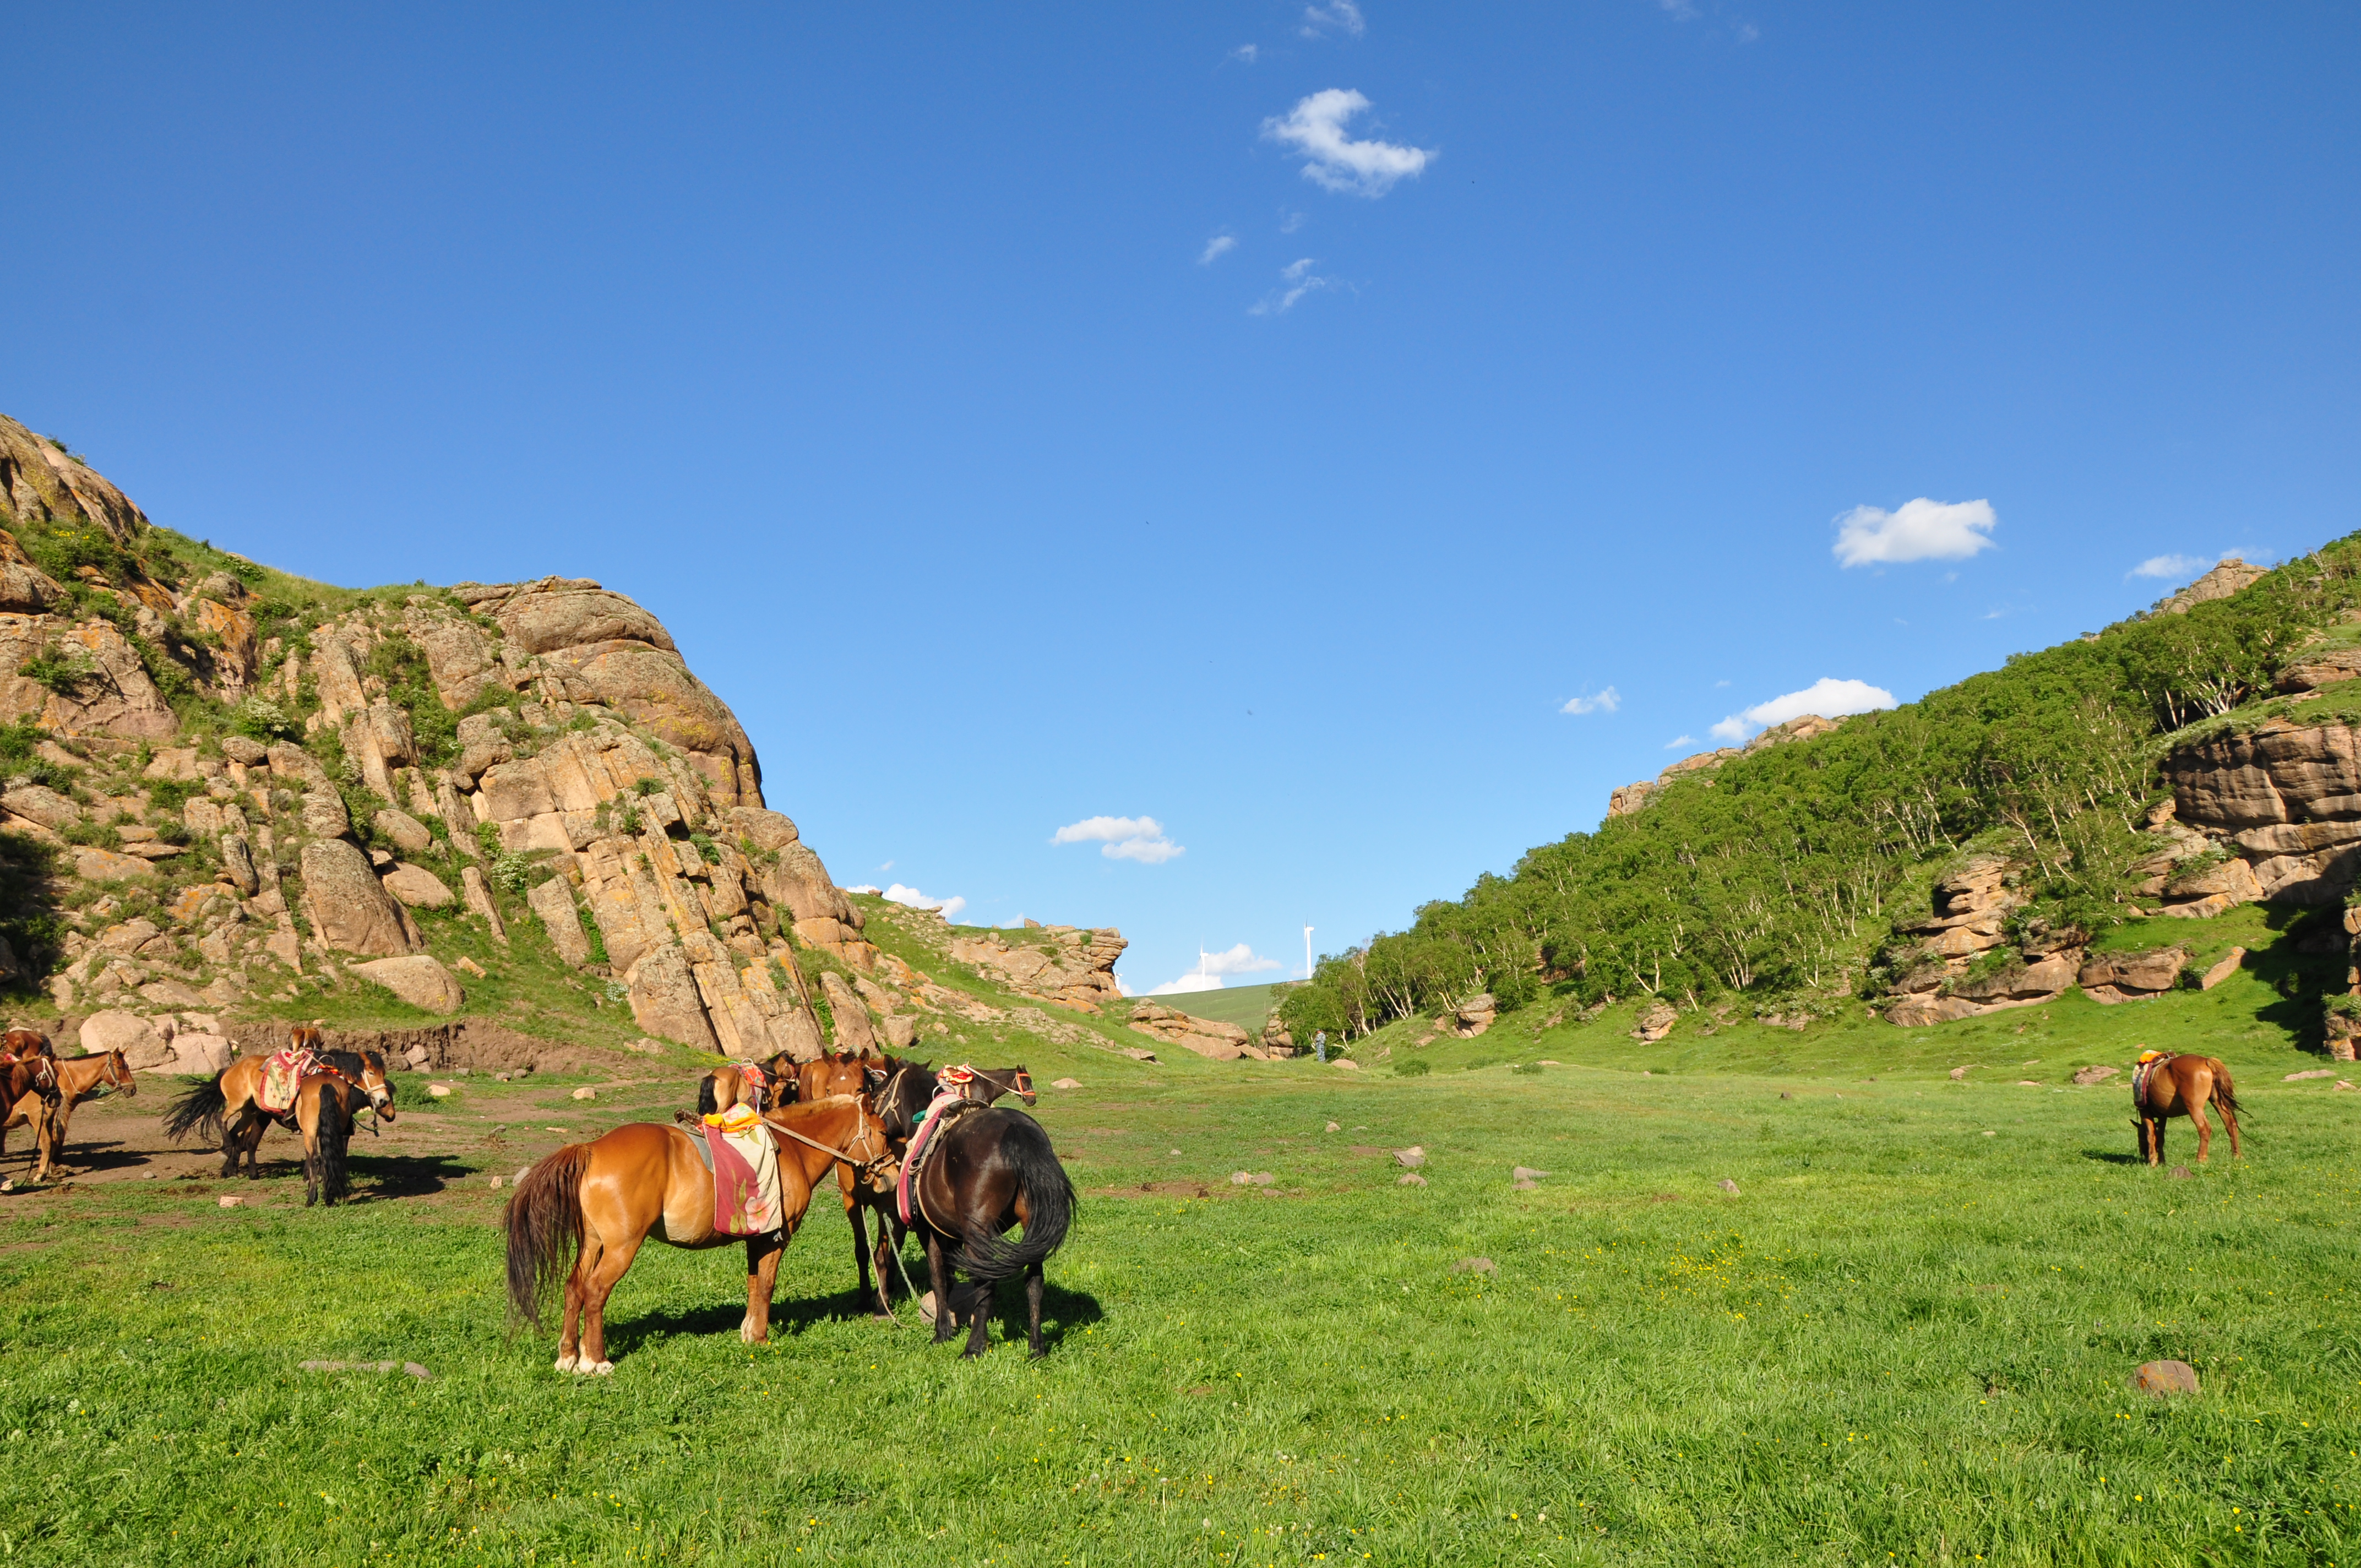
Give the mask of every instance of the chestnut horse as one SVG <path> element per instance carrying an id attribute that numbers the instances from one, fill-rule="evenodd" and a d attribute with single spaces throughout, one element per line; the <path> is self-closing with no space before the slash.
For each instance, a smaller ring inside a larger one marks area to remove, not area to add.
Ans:
<path id="1" fill-rule="evenodd" d="M 37 1093 L 27 1093 L 10 1102 L 0 1124 L 0 1157 L 4 1157 L 6 1134 L 15 1127 L 31 1124 L 35 1143 L 29 1180 L 45 1181 L 60 1162 L 73 1108 L 82 1102 L 119 1091 L 127 1095 L 137 1095 L 136 1080 L 120 1049 L 54 1062 L 58 1095 L 54 1103 Z"/>
<path id="2" fill-rule="evenodd" d="M 1026 1280 L 1029 1353 L 1036 1358 L 1045 1354 L 1040 1326 L 1045 1260 L 1063 1244 L 1077 1197 L 1044 1129 L 1022 1112 L 989 1105 L 957 1116 L 937 1129 L 913 1187 L 914 1228 L 924 1241 L 936 1307 L 935 1343 L 954 1335 L 961 1314 L 951 1295 L 954 1268 L 966 1270 L 975 1287 L 964 1300 L 972 1330 L 963 1355 L 979 1356 L 986 1347 L 989 1313 L 998 1281 L 1022 1275 Z M 906 1137 L 932 1097 L 933 1082 L 924 1069 L 897 1071 L 881 1110 L 889 1130 Z M 1022 1223 L 1024 1240 L 1011 1245 L 1004 1233 Z"/>
<path id="3" fill-rule="evenodd" d="M 2240 1157 L 2239 1108 L 2229 1071 L 2220 1059 L 2191 1054 L 2172 1054 L 2155 1062 L 2145 1077 L 2135 1077 L 2135 1112 L 2142 1156 L 2151 1167 L 2162 1164 L 2167 1119 L 2185 1114 L 2192 1120 L 2200 1139 L 2198 1160 L 2207 1161 L 2212 1130 L 2203 1113 L 2209 1101 L 2219 1110 L 2230 1138 L 2234 1157 Z"/>
<path id="4" fill-rule="evenodd" d="M 777 1141 L 783 1222 L 774 1232 L 741 1238 L 716 1231 L 714 1178 L 698 1153 L 693 1135 L 675 1125 L 628 1123 L 587 1144 L 567 1145 L 535 1164 L 518 1183 L 506 1207 L 508 1293 L 514 1311 L 538 1328 L 544 1301 L 563 1278 L 563 1315 L 555 1368 L 562 1372 L 605 1375 L 614 1370 L 605 1350 L 603 1315 L 609 1296 L 650 1236 L 677 1247 L 704 1250 L 744 1239 L 747 1257 L 747 1306 L 740 1334 L 745 1343 L 767 1343 L 772 1296 L 780 1255 L 807 1212 L 814 1185 L 837 1162 L 851 1163 L 871 1179 L 892 1157 L 880 1123 L 863 1098 L 850 1096 L 774 1109 L 763 1118 Z M 571 1268 L 562 1274 L 569 1246 L 574 1254 Z"/>
<path id="5" fill-rule="evenodd" d="M 268 1056 L 242 1057 L 208 1081 L 196 1084 L 176 1100 L 165 1118 L 164 1132 L 176 1143 L 194 1130 L 219 1140 L 224 1157 L 221 1176 L 236 1176 L 243 1160 L 248 1179 L 258 1178 L 258 1146 L 272 1121 L 300 1132 L 299 1123 L 263 1111 L 258 1102 Z M 357 1052 L 325 1050 L 318 1025 L 294 1025 L 291 1030 L 291 1048 L 313 1052 L 316 1070 L 339 1074 L 355 1087 L 381 1121 L 394 1121 L 393 1098 L 382 1056 L 373 1048 Z"/>

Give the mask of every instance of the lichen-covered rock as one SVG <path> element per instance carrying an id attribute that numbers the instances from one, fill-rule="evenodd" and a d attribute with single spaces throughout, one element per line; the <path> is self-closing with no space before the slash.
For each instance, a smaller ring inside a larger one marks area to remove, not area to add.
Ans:
<path id="1" fill-rule="evenodd" d="M 440 1015 L 455 1013 L 464 1004 L 464 992 L 456 977 L 434 958 L 423 954 L 382 959 L 350 966 L 350 971 L 386 988 L 406 1003 Z"/>
<path id="2" fill-rule="evenodd" d="M 96 525 L 119 544 L 129 544 L 149 526 L 145 515 L 121 491 L 85 465 L 15 420 L 0 414 L 0 521 L 15 526 L 36 521 Z"/>
<path id="3" fill-rule="evenodd" d="M 433 833 L 424 825 L 406 812 L 390 808 L 375 812 L 373 822 L 376 830 L 403 852 L 414 854 L 423 852 L 433 846 Z"/>
<path id="4" fill-rule="evenodd" d="M 316 937 L 332 949 L 346 953 L 389 957 L 411 954 L 417 946 L 410 923 L 356 846 L 338 839 L 317 839 L 304 845 L 301 861 L 305 912 Z"/>
<path id="5" fill-rule="evenodd" d="M 0 616 L 0 669 L 14 672 L 39 654 L 80 665 L 81 672 L 67 689 L 54 690 L 12 672 L 0 681 L 0 717 L 34 722 L 56 734 L 104 736 L 151 740 L 168 738 L 177 730 L 177 720 L 132 646 L 111 623 L 101 620 L 62 629 L 49 618 Z"/>
<path id="6" fill-rule="evenodd" d="M 868 1054 L 875 1049 L 875 1036 L 865 1003 L 842 977 L 832 970 L 824 970 L 820 977 L 821 988 L 828 1000 L 834 1026 L 836 1048 Z"/>
<path id="7" fill-rule="evenodd" d="M 333 789 L 318 787 L 303 795 L 302 810 L 302 826 L 307 833 L 324 838 L 340 838 L 349 833 L 351 827 L 349 814 L 341 795 Z"/>
<path id="8" fill-rule="evenodd" d="M 642 1032 L 701 1050 L 715 1051 L 719 1043 L 706 1012 L 686 954 L 675 941 L 644 950 L 625 976 L 635 1023 Z"/>
<path id="9" fill-rule="evenodd" d="M 526 901 L 546 931 L 558 956 L 569 965 L 578 968 L 589 962 L 590 949 L 581 926 L 572 892 L 564 878 L 554 878 L 531 890 Z"/>
<path id="10" fill-rule="evenodd" d="M 397 863 L 381 874 L 380 880 L 386 890 L 403 905 L 412 907 L 441 908 L 452 903 L 454 896 L 447 885 L 431 871 L 407 861 Z"/>

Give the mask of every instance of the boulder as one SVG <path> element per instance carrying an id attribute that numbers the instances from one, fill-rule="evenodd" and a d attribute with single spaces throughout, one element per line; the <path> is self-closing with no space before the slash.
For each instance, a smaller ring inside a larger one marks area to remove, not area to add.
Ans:
<path id="1" fill-rule="evenodd" d="M 642 952 L 625 976 L 635 1023 L 642 1032 L 706 1052 L 718 1050 L 718 1041 L 703 1006 L 686 955 L 677 942 L 666 942 Z"/>
<path id="2" fill-rule="evenodd" d="M 505 685 L 500 678 L 501 665 L 492 643 L 476 625 L 453 618 L 415 628 L 412 636 L 425 655 L 431 676 L 446 708 L 457 711 L 468 706 L 486 685 Z"/>
<path id="3" fill-rule="evenodd" d="M 2169 1359 L 2145 1363 L 2136 1368 L 2132 1380 L 2133 1387 L 2138 1391 L 2158 1398 L 2178 1395 L 2194 1396 L 2200 1393 L 2199 1380 L 2194 1369 L 2183 1361 Z"/>
<path id="4" fill-rule="evenodd" d="M 1482 1035 L 1491 1027 L 1497 1014 L 1497 1004 L 1492 995 L 1488 992 L 1477 995 L 1455 1008 L 1453 1019 L 1454 1032 L 1458 1037 L 1466 1038 Z"/>
<path id="5" fill-rule="evenodd" d="M 729 808 L 723 815 L 724 828 L 733 841 L 742 841 L 759 852 L 777 851 L 798 839 L 798 831 L 793 821 L 781 813 L 762 808 L 740 806 Z"/>
<path id="6" fill-rule="evenodd" d="M 71 799 L 45 786 L 28 784 L 8 790 L 0 795 L 0 806 L 14 814 L 56 830 L 61 830 L 81 820 L 81 809 Z"/>
<path id="7" fill-rule="evenodd" d="M 84 881 L 118 881 L 152 874 L 152 863 L 145 859 L 89 847 L 78 847 L 73 851 L 75 874 Z"/>
<path id="8" fill-rule="evenodd" d="M 315 839 L 303 845 L 301 864 L 304 907 L 315 936 L 333 950 L 367 956 L 392 957 L 412 953 L 417 946 L 410 923 L 358 850 L 347 841 L 334 838 Z"/>
<path id="9" fill-rule="evenodd" d="M 457 981 L 438 960 L 426 953 L 378 959 L 350 966 L 350 971 L 386 988 L 405 1003 L 439 1015 L 455 1013 L 464 1004 L 464 992 Z"/>
<path id="10" fill-rule="evenodd" d="M 285 787 L 300 791 L 326 790 L 334 787 L 324 767 L 302 748 L 287 742 L 275 742 L 267 747 L 267 759 L 275 781 Z"/>
<path id="11" fill-rule="evenodd" d="M 2226 981 L 2239 970 L 2247 952 L 2243 947 L 2234 946 L 2218 960 L 2205 970 L 2200 981 L 2200 989 L 2209 991 Z"/>
<path id="12" fill-rule="evenodd" d="M 545 663 L 564 671 L 568 695 L 614 708 L 684 751 L 719 805 L 761 805 L 759 768 L 752 743 L 728 707 L 691 674 L 677 653 L 640 642 L 609 641 L 557 650 L 545 655 Z"/>
<path id="13" fill-rule="evenodd" d="M 2163 778 L 2173 791 L 2180 821 L 2231 833 L 2271 825 L 2316 823 L 2361 817 L 2361 746 L 2355 730 L 2340 723 L 2303 727 L 2275 719 L 2249 732 L 2222 734 L 2169 753 L 2158 765 Z"/>
<path id="14" fill-rule="evenodd" d="M 1986 1010 L 1986 1005 L 1963 997 L 1919 995 L 1904 998 L 1889 1008 L 1885 1015 L 1889 1022 L 1900 1027 L 1922 1027 L 1972 1017 Z"/>
<path id="15" fill-rule="evenodd" d="M 205 1006 L 205 999 L 184 981 L 165 978 L 138 987 L 138 993 L 146 1001 L 157 1006 L 176 1009 Z"/>
<path id="16" fill-rule="evenodd" d="M 540 654 L 603 642 L 634 643 L 669 652 L 677 652 L 675 643 L 657 619 L 628 598 L 591 585 L 580 586 L 555 578 L 524 586 L 494 613 L 503 633 L 529 653 Z"/>
<path id="17" fill-rule="evenodd" d="M 116 1008 L 93 1014 L 81 1026 L 78 1036 L 84 1054 L 104 1054 L 116 1049 L 124 1052 L 126 1064 L 135 1070 L 151 1070 L 167 1065 L 173 1058 L 169 1039 L 151 1020 Z"/>
<path id="18" fill-rule="evenodd" d="M 2277 689 L 2283 693 L 2297 693 L 2310 691 L 2327 685 L 2361 678 L 2361 645 L 2301 654 L 2297 662 L 2282 671 L 2276 682 Z"/>
<path id="19" fill-rule="evenodd" d="M 2247 860 L 2233 857 L 2221 862 L 2173 877 L 2163 891 L 2169 900 L 2193 900 L 2213 895 L 2225 895 L 2239 905 L 2262 898 L 2263 892 Z"/>
<path id="20" fill-rule="evenodd" d="M 494 938 L 505 947 L 509 943 L 504 923 L 481 870 L 473 864 L 461 868 L 463 896 L 470 912 L 486 922 Z"/>
<path id="21" fill-rule="evenodd" d="M 342 838 L 350 832 L 351 824 L 348 811 L 340 794 L 332 788 L 320 787 L 306 793 L 302 799 L 302 817 L 304 831 L 316 837 L 335 839 Z"/>
<path id="22" fill-rule="evenodd" d="M 19 524 L 38 521 L 56 522 L 71 528 L 93 524 L 118 544 L 129 545 L 148 529 L 147 517 L 120 490 L 83 463 L 16 421 L 0 414 L 0 506 Z"/>
<path id="23" fill-rule="evenodd" d="M 824 970 L 820 977 L 821 988 L 827 999 L 835 1025 L 835 1044 L 838 1049 L 851 1049 L 865 1055 L 875 1050 L 875 1035 L 872 1027 L 866 1004 L 840 975 L 832 970 Z"/>
<path id="24" fill-rule="evenodd" d="M 249 767 L 267 765 L 269 759 L 268 749 L 261 743 L 246 736 L 232 734 L 222 738 L 220 747 L 223 756 L 229 761 Z"/>
<path id="25" fill-rule="evenodd" d="M 401 851 L 411 854 L 422 853 L 430 849 L 434 841 L 431 830 L 408 813 L 394 809 L 381 809 L 375 814 L 373 821 L 378 833 L 393 843 Z"/>
<path id="26" fill-rule="evenodd" d="M 590 948 L 583 930 L 572 890 L 562 876 L 540 883 L 528 894 L 527 903 L 545 929 L 557 954 L 566 964 L 578 968 L 590 961 Z"/>
<path id="27" fill-rule="evenodd" d="M 216 1034 L 178 1034 L 170 1043 L 173 1070 L 186 1074 L 216 1074 L 225 1069 L 234 1058 L 235 1050 L 231 1041 Z"/>
<path id="28" fill-rule="evenodd" d="M 907 1016 L 887 1016 L 879 1022 L 878 1030 L 886 1049 L 895 1053 L 908 1052 L 916 1046 L 917 1033 L 917 1021 Z"/>
<path id="29" fill-rule="evenodd" d="M 405 861 L 398 863 L 380 876 L 381 884 L 401 903 L 411 907 L 441 908 L 452 903 L 454 896 L 449 888 L 434 872 Z"/>
<path id="30" fill-rule="evenodd" d="M 1678 1020 L 1678 1014 L 1673 1007 L 1660 1000 L 1655 1000 L 1644 1008 L 1631 1036 L 1646 1044 L 1659 1041 L 1669 1036 Z"/>
<path id="31" fill-rule="evenodd" d="M 2095 956 L 2085 960 L 2076 978 L 2086 993 L 2103 1003 L 2158 994 L 2172 988 L 2190 959 L 2187 948 L 2175 946 L 2136 953 L 2118 953 Z"/>
<path id="32" fill-rule="evenodd" d="M 491 766 L 514 759 L 514 750 L 491 713 L 470 715 L 458 722 L 457 739 L 463 751 L 453 771 L 471 784 Z"/>
<path id="33" fill-rule="evenodd" d="M 2091 1086 L 2119 1075 L 2121 1069 L 2117 1067 L 2103 1065 L 2090 1065 L 2078 1069 L 2071 1077 L 2071 1081 L 2078 1086 Z"/>
<path id="34" fill-rule="evenodd" d="M 0 612 L 27 615 L 41 615 L 62 598 L 62 588 L 37 567 L 27 564 L 11 561 L 0 564 Z"/>

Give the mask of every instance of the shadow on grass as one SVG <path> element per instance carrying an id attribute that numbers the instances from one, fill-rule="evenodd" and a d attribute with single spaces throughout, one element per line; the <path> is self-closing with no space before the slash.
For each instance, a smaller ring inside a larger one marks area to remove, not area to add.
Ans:
<path id="1" fill-rule="evenodd" d="M 2135 1153 L 2117 1152 L 2086 1148 L 2081 1153 L 2084 1159 L 2103 1163 L 2124 1166 L 2135 1166 L 2142 1163 L 2139 1156 Z"/>
<path id="2" fill-rule="evenodd" d="M 357 1190 L 355 1197 L 367 1201 L 392 1200 L 439 1193 L 452 1181 L 466 1179 L 474 1173 L 453 1156 L 351 1156 L 347 1163 Z M 302 1168 L 300 1158 L 294 1165 L 294 1173 L 300 1176 Z"/>
<path id="3" fill-rule="evenodd" d="M 743 1299 L 684 1310 L 653 1310 L 624 1321 L 609 1317 L 607 1328 L 610 1358 L 674 1337 L 735 1336 L 743 1321 Z M 851 1290 L 823 1296 L 774 1301 L 770 1320 L 773 1339 L 792 1338 L 820 1323 L 871 1320 L 866 1299 Z M 1045 1281 L 1042 1319 L 1045 1349 L 1054 1349 L 1070 1332 L 1103 1320 L 1103 1311 L 1093 1296 L 1060 1289 L 1053 1281 Z M 1005 1282 L 994 1303 L 1001 1339 L 1023 1344 L 1026 1333 L 1024 1293 L 1021 1280 Z M 895 1304 L 902 1327 L 916 1335 L 931 1332 L 931 1324 L 917 1314 L 915 1302 L 899 1297 Z M 965 1306 L 966 1289 L 963 1286 L 957 1303 Z"/>

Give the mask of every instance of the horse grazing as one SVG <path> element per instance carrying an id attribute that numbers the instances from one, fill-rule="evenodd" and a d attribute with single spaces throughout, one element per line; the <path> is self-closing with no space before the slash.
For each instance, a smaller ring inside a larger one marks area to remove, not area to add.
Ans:
<path id="1" fill-rule="evenodd" d="M 588 1143 L 566 1146 L 537 1163 L 518 1183 L 505 1209 L 508 1294 L 515 1313 L 539 1327 L 544 1303 L 563 1280 L 563 1312 L 556 1370 L 584 1374 L 611 1374 L 604 1342 L 603 1313 L 608 1298 L 650 1235 L 673 1246 L 703 1251 L 741 1239 L 716 1229 L 715 1178 L 698 1154 L 695 1135 L 675 1125 L 642 1123 L 622 1125 Z M 783 1221 L 776 1231 L 746 1237 L 747 1305 L 740 1337 L 747 1343 L 767 1343 L 772 1294 L 781 1253 L 807 1212 L 815 1183 L 840 1160 L 869 1172 L 892 1157 L 881 1124 L 865 1101 L 857 1096 L 778 1108 L 763 1118 L 777 1142 Z"/>
<path id="2" fill-rule="evenodd" d="M 209 1141 L 218 1140 L 224 1157 L 221 1177 L 235 1177 L 243 1159 L 249 1179 L 258 1178 L 258 1146 L 270 1122 L 301 1130 L 286 1113 L 265 1112 L 258 1102 L 270 1059 L 269 1056 L 242 1057 L 210 1080 L 194 1085 L 174 1102 L 164 1121 L 164 1131 L 172 1141 L 180 1142 L 192 1131 L 202 1131 Z M 294 1025 L 291 1031 L 291 1049 L 297 1053 L 301 1072 L 332 1072 L 355 1087 L 381 1121 L 396 1119 L 383 1057 L 377 1050 L 325 1050 L 318 1024 Z"/>
<path id="3" fill-rule="evenodd" d="M 136 1080 L 120 1049 L 104 1053 L 55 1061 L 54 1073 L 58 1093 L 54 1102 L 33 1091 L 9 1101 L 0 1125 L 0 1157 L 5 1157 L 6 1132 L 28 1124 L 33 1127 L 34 1144 L 30 1181 L 45 1181 L 60 1162 L 73 1108 L 84 1101 L 118 1091 L 136 1096 Z"/>
<path id="4" fill-rule="evenodd" d="M 293 1103 L 282 1116 L 282 1124 L 291 1123 L 303 1140 L 307 1208 L 317 1202 L 331 1206 L 349 1197 L 348 1143 L 358 1111 L 366 1102 L 361 1088 L 338 1071 L 306 1072 L 299 1079 Z M 255 1142 L 258 1144 L 260 1124 L 258 1120 Z"/>
<path id="5" fill-rule="evenodd" d="M 967 1094 L 986 1103 L 947 1119 L 934 1132 L 919 1169 L 909 1184 L 913 1212 L 910 1223 L 925 1245 L 936 1309 L 935 1343 L 943 1343 L 957 1332 L 960 1314 L 951 1299 L 954 1268 L 966 1271 L 974 1286 L 968 1301 L 971 1332 L 963 1355 L 981 1355 L 987 1343 L 988 1318 L 998 1282 L 1021 1275 L 1026 1282 L 1030 1355 L 1044 1355 L 1040 1321 L 1045 1261 L 1063 1244 L 1077 1197 L 1045 1131 L 1028 1115 L 988 1103 L 997 1094 L 971 1086 Z M 897 1071 L 884 1112 L 888 1128 L 906 1137 L 924 1112 L 933 1086 L 923 1069 Z M 1004 1233 L 1022 1223 L 1024 1240 L 1011 1245 Z M 1020 1076 L 1029 1091 L 1029 1074 L 1005 1069 L 1012 1086 Z"/>
<path id="6" fill-rule="evenodd" d="M 2240 1156 L 2239 1108 L 2229 1071 L 2221 1059 L 2191 1054 L 2169 1054 L 2135 1069 L 2134 1102 L 2141 1154 L 2150 1167 L 2163 1162 L 2166 1125 L 2169 1117 L 2186 1115 L 2192 1120 L 2200 1138 L 2198 1160 L 2207 1161 L 2212 1131 L 2203 1111 L 2210 1101 L 2219 1111 L 2230 1138 L 2234 1158 Z"/>

